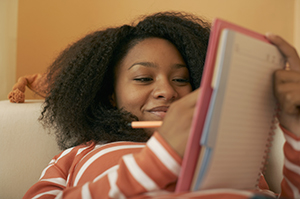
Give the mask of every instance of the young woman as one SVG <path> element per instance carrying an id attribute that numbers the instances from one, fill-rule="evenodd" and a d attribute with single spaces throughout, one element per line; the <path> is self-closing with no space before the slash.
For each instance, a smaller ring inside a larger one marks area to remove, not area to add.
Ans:
<path id="1" fill-rule="evenodd" d="M 210 25 L 195 16 L 178 13 L 158 13 L 144 18 L 137 24 L 118 27 L 95 32 L 85 37 L 69 47 L 57 58 L 48 71 L 48 90 L 42 117 L 44 124 L 55 128 L 59 146 L 66 150 L 54 157 L 42 173 L 40 180 L 28 190 L 24 198 L 97 198 L 162 197 L 169 198 L 175 196 L 174 191 L 197 98 L 208 41 Z M 299 57 L 292 47 L 278 36 L 268 35 L 269 40 L 275 44 L 287 58 L 291 71 L 276 71 L 274 92 L 282 107 L 280 122 L 288 139 L 285 149 L 286 157 L 297 169 L 300 164 L 298 159 L 299 153 L 299 110 L 300 98 L 299 94 L 300 66 Z M 286 197 L 296 197 L 299 175 L 294 175 L 295 169 L 285 166 L 285 178 L 282 188 L 282 195 Z M 231 198 L 235 196 L 247 198 L 253 196 L 255 192 L 226 190 L 209 193 L 197 192 L 190 195 L 186 192 L 183 197 L 211 198 L 220 196 Z M 134 130 L 127 124 L 135 120 L 163 120 L 163 125 L 159 128 Z M 262 177 L 260 189 L 267 188 Z M 296 148 L 291 147 L 296 144 Z"/>

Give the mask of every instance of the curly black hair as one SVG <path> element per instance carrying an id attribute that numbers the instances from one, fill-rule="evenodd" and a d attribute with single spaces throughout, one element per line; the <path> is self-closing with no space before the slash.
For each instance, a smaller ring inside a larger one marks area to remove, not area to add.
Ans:
<path id="1" fill-rule="evenodd" d="M 110 102 L 110 97 L 114 91 L 114 73 L 115 67 L 126 55 L 130 49 L 140 41 L 144 39 L 153 37 L 165 39 L 173 43 L 181 54 L 186 64 L 190 74 L 192 89 L 199 88 L 203 69 L 210 31 L 210 23 L 193 15 L 184 13 L 174 12 L 163 12 L 144 17 L 137 23 L 114 28 L 110 28 L 94 32 L 88 35 L 71 45 L 63 51 L 47 70 L 47 82 L 48 88 L 43 110 L 40 119 L 45 126 L 54 128 L 59 147 L 63 149 L 91 141 L 101 142 L 126 141 L 132 141 L 143 142 L 150 138 L 145 131 L 141 129 L 133 129 L 127 126 L 128 123 L 139 118 L 124 110 L 115 108 Z"/>

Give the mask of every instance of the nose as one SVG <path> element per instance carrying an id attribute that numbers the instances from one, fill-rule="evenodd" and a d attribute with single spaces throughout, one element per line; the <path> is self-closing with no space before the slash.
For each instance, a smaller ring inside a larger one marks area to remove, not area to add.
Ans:
<path id="1" fill-rule="evenodd" d="M 162 81 L 157 81 L 155 87 L 153 91 L 153 97 L 156 99 L 163 99 L 167 101 L 171 100 L 175 100 L 178 96 L 178 94 L 176 90 L 169 81 L 165 80 L 167 81 L 160 80 Z"/>

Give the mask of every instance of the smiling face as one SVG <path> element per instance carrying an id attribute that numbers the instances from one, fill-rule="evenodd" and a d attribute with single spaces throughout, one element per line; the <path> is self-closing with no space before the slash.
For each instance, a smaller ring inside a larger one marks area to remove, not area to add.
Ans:
<path id="1" fill-rule="evenodd" d="M 184 61 L 179 52 L 173 44 L 166 40 L 158 38 L 148 38 L 141 41 L 134 46 L 122 60 L 116 68 L 115 75 L 115 85 L 113 97 L 113 104 L 119 108 L 123 108 L 138 117 L 138 119 L 142 121 L 151 120 L 163 120 L 164 117 L 171 103 L 190 93 L 192 89 L 189 79 L 189 73 Z"/>

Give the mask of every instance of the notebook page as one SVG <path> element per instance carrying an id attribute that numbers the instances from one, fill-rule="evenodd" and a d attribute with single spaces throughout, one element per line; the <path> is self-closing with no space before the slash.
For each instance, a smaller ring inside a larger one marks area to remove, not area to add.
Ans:
<path id="1" fill-rule="evenodd" d="M 222 73 L 218 75 L 218 81 L 216 85 L 218 92 L 217 92 L 209 129 L 209 135 L 214 135 L 207 138 L 207 142 L 208 146 L 212 147 L 212 151 L 209 165 L 204 178 L 200 185 L 200 189 L 215 188 L 227 188 L 248 189 L 255 188 L 265 156 L 266 145 L 268 142 L 271 124 L 274 117 L 275 102 L 272 91 L 272 77 L 273 71 L 283 67 L 283 58 L 277 49 L 272 45 L 265 43 L 244 35 L 228 30 L 227 42 L 234 42 L 225 50 L 224 61 L 227 65 L 222 66 Z"/>

